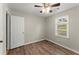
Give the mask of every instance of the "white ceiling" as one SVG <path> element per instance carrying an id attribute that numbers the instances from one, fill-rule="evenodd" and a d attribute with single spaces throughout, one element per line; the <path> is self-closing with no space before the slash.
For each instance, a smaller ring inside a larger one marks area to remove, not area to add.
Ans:
<path id="1" fill-rule="evenodd" d="M 12 10 L 15 11 L 19 11 L 20 12 L 33 14 L 44 17 L 51 16 L 52 14 L 64 11 L 77 6 L 79 5 L 79 3 L 61 3 L 61 6 L 60 4 L 59 9 L 55 8 L 56 9 L 52 8 L 53 12 L 51 13 L 46 13 L 48 14 L 42 13 L 40 13 L 41 8 L 37 8 L 33 6 L 36 4 L 39 5 L 43 5 L 40 3 L 8 3 L 8 7 Z"/>

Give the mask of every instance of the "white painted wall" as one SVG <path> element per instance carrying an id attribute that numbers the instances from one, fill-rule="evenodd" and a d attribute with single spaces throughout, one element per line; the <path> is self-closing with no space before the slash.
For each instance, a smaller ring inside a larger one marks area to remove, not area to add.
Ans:
<path id="1" fill-rule="evenodd" d="M 46 35 L 49 40 L 52 41 L 53 41 L 59 44 L 65 46 L 63 47 L 67 47 L 71 49 L 79 52 L 79 6 L 78 5 L 77 7 L 70 9 L 66 11 L 61 12 L 57 14 L 51 16 L 47 18 L 47 28 L 46 26 L 47 32 L 46 30 L 47 34 L 48 35 Z M 69 22 L 70 20 L 69 25 L 69 30 L 70 28 L 69 32 L 69 36 L 71 36 L 67 39 L 60 37 L 55 36 L 55 18 L 59 17 L 60 16 L 65 16 L 63 15 L 68 15 L 69 17 Z"/>
<path id="2" fill-rule="evenodd" d="M 0 41 L 3 41 L 3 5 L 4 4 L 0 3 Z M 3 43 L 0 43 L 0 55 L 3 54 Z"/>
<path id="3" fill-rule="evenodd" d="M 27 43 L 29 42 L 38 41 L 42 39 L 43 39 L 44 27 L 44 19 L 36 16 L 31 15 L 27 15 L 29 16 L 25 17 L 25 39 Z"/>
<path id="4" fill-rule="evenodd" d="M 2 42 L 4 43 L 0 43 L 0 54 L 6 54 L 6 4 L 0 3 L 0 40 L 4 41 Z"/>
<path id="5" fill-rule="evenodd" d="M 12 15 L 24 17 L 24 36 L 25 44 L 27 44 L 39 41 L 43 39 L 44 33 L 44 27 L 45 25 L 44 18 L 40 17 L 36 15 L 29 14 L 25 13 L 27 14 L 15 11 L 11 11 L 11 13 Z"/>
<path id="6" fill-rule="evenodd" d="M 0 3 L 0 40 L 3 40 L 3 26 L 2 28 L 3 24 L 3 20 L 2 22 L 3 18 L 3 13 L 2 15 L 3 11 L 3 4 Z"/>

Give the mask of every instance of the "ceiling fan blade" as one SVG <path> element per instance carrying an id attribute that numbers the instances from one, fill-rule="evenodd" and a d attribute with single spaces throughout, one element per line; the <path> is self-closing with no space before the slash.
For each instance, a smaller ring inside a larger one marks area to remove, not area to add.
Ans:
<path id="1" fill-rule="evenodd" d="M 35 5 L 33 6 L 36 7 L 41 7 L 43 6 Z"/>
<path id="2" fill-rule="evenodd" d="M 56 4 L 51 5 L 51 7 L 55 7 L 60 6 L 60 3 L 56 3 Z"/>

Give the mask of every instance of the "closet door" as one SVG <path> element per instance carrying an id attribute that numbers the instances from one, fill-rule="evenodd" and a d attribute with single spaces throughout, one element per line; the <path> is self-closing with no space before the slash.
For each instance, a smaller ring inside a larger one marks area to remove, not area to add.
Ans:
<path id="1" fill-rule="evenodd" d="M 24 45 L 24 18 L 23 17 L 15 16 L 11 16 L 11 49 L 14 48 Z"/>

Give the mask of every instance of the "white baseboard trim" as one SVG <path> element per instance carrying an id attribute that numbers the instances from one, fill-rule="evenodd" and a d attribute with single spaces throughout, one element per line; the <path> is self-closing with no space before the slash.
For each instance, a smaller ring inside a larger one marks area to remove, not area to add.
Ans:
<path id="1" fill-rule="evenodd" d="M 62 46 L 62 47 L 74 52 L 78 54 L 79 54 L 79 51 L 77 51 L 66 46 L 64 46 L 58 43 L 51 40 L 45 39 L 47 40 L 60 46 Z"/>
<path id="2" fill-rule="evenodd" d="M 33 43 L 39 42 L 44 40 L 46 39 L 42 39 L 33 41 L 27 43 L 26 41 L 25 45 L 27 45 Z"/>
<path id="3" fill-rule="evenodd" d="M 25 42 L 22 46 L 34 43 L 39 42 L 44 40 L 46 39 L 41 39 L 39 40 L 32 41 L 28 42 Z M 10 49 L 14 49 L 15 48 L 10 48 Z M 18 47 L 14 47 L 16 48 Z M 20 47 L 20 46 L 19 45 L 19 47 Z"/>

